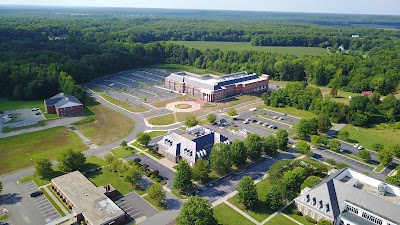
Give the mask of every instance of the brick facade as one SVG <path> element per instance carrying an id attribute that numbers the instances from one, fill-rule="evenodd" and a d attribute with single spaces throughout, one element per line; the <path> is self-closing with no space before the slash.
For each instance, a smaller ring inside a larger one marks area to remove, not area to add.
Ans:
<path id="1" fill-rule="evenodd" d="M 56 113 L 57 115 L 61 117 L 64 116 L 71 116 L 82 115 L 83 113 L 83 109 L 84 109 L 83 105 L 79 105 L 81 106 L 74 106 L 70 107 L 60 108 L 55 107 Z"/>

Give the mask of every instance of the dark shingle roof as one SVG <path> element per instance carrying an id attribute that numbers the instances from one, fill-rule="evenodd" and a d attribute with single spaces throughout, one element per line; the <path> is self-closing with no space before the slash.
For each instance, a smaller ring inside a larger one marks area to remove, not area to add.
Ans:
<path id="1" fill-rule="evenodd" d="M 52 105 L 53 105 L 57 107 L 58 108 L 69 107 L 81 105 L 83 104 L 77 99 L 74 96 L 62 93 L 60 93 L 50 98 L 45 100 L 47 106 Z"/>

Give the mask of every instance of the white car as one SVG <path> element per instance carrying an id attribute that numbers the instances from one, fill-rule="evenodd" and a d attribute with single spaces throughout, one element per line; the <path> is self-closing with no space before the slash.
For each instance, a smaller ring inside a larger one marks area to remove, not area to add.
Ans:
<path id="1" fill-rule="evenodd" d="M 271 117 L 274 119 L 278 119 L 278 117 L 276 116 Z"/>
<path id="2" fill-rule="evenodd" d="M 339 148 L 339 150 L 340 152 L 344 152 L 346 150 L 343 148 Z"/>
<path id="3" fill-rule="evenodd" d="M 255 124 L 260 124 L 258 125 L 264 124 L 260 121 L 259 121 Z"/>
<path id="4" fill-rule="evenodd" d="M 285 119 L 281 117 L 279 117 L 278 120 L 282 120 L 281 121 Z"/>
<path id="5" fill-rule="evenodd" d="M 359 144 L 356 144 L 352 147 L 357 148 L 359 147 Z"/>
<path id="6" fill-rule="evenodd" d="M 250 111 L 257 111 L 257 108 L 252 108 L 250 109 L 248 110 Z"/>
<path id="7" fill-rule="evenodd" d="M 32 108 L 31 111 L 38 111 L 40 109 L 36 107 L 34 108 Z"/>
<path id="8" fill-rule="evenodd" d="M 249 124 L 249 121 L 246 120 L 242 122 L 245 124 Z"/>
<path id="9" fill-rule="evenodd" d="M 267 123 L 265 123 L 261 125 L 264 126 L 266 127 L 269 126 Z"/>
<path id="10" fill-rule="evenodd" d="M 360 150 L 364 149 L 364 147 L 362 146 L 358 146 L 357 149 Z"/>

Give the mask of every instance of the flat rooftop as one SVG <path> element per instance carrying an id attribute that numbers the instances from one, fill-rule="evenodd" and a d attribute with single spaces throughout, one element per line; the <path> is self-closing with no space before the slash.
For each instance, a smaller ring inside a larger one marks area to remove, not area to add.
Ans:
<path id="1" fill-rule="evenodd" d="M 106 224 L 125 214 L 123 210 L 121 209 L 111 200 L 104 194 L 106 191 L 104 187 L 97 187 L 92 183 L 82 174 L 78 171 L 75 171 L 56 178 L 52 179 L 52 182 L 64 195 L 75 207 L 73 210 L 76 214 L 82 213 L 83 216 L 92 224 Z"/>

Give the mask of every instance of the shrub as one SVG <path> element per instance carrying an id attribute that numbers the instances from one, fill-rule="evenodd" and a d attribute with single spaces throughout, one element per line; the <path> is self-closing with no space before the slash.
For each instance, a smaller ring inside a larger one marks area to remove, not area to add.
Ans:
<path id="1" fill-rule="evenodd" d="M 154 170 L 153 173 L 153 175 L 158 176 L 159 174 L 159 170 Z"/>
<path id="2" fill-rule="evenodd" d="M 300 216 L 303 214 L 298 210 L 294 209 L 293 212 L 294 215 L 299 215 Z"/>
<path id="3" fill-rule="evenodd" d="M 134 162 L 139 163 L 141 162 L 141 159 L 140 158 L 136 158 L 135 157 Z"/>
<path id="4" fill-rule="evenodd" d="M 315 220 L 311 217 L 307 215 L 306 214 L 305 218 L 309 223 L 316 224 L 316 220 Z"/>

